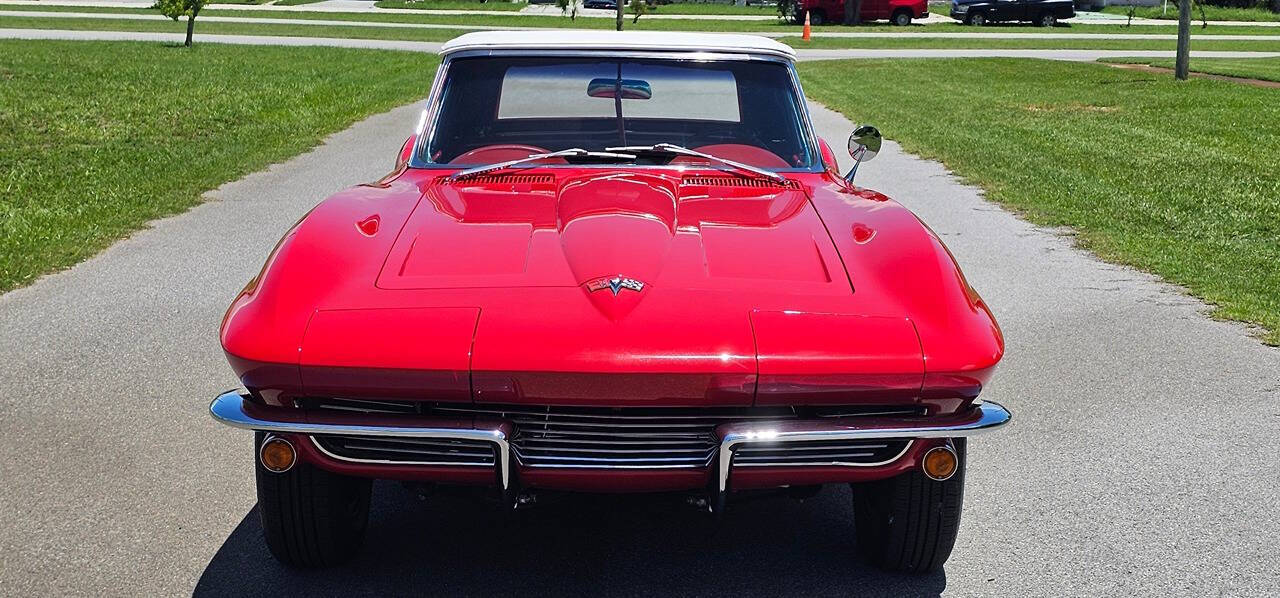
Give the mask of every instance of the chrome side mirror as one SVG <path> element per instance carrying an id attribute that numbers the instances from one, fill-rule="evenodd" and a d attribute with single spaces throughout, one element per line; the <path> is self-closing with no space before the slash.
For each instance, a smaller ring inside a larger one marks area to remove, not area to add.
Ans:
<path id="1" fill-rule="evenodd" d="M 882 135 L 874 126 L 862 125 L 855 128 L 848 140 L 848 150 L 850 155 L 854 160 L 854 164 L 851 170 L 844 176 L 845 180 L 851 183 L 861 163 L 873 159 L 880 151 L 882 144 Z"/>

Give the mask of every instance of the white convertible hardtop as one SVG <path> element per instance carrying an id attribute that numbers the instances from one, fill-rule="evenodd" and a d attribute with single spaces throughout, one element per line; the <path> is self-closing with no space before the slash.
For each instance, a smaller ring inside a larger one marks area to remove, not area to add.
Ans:
<path id="1" fill-rule="evenodd" d="M 752 35 L 642 31 L 610 31 L 550 30 L 490 31 L 467 33 L 444 43 L 440 51 L 442 55 L 465 50 L 575 50 L 744 53 L 751 54 L 765 54 L 795 59 L 794 49 L 773 39 Z"/>

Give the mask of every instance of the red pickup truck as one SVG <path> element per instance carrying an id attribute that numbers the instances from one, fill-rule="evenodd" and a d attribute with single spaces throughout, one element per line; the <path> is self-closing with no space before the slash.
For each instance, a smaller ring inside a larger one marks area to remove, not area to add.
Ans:
<path id="1" fill-rule="evenodd" d="M 893 24 L 905 26 L 910 24 L 913 18 L 924 18 L 928 16 L 927 0 L 863 0 L 860 11 L 861 21 L 888 20 Z M 803 23 L 806 12 L 809 14 L 811 25 L 843 22 L 845 6 L 843 0 L 797 0 L 794 18 L 797 23 Z"/>

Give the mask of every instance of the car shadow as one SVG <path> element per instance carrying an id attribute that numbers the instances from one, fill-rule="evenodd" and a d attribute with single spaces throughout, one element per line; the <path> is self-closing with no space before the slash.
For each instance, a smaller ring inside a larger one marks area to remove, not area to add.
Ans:
<path id="1" fill-rule="evenodd" d="M 848 486 L 830 486 L 806 501 L 775 495 L 731 504 L 721 522 L 688 506 L 680 495 L 563 495 L 541 501 L 530 510 L 504 516 L 494 507 L 460 492 L 441 492 L 422 498 L 411 488 L 392 482 L 377 482 L 375 486 L 366 546 L 351 563 L 329 570 L 303 571 L 286 568 L 274 561 L 264 546 L 257 508 L 250 511 L 223 544 L 200 577 L 194 596 L 386 595 L 721 595 L 777 596 L 782 595 L 938 596 L 946 587 L 945 573 L 902 575 L 883 573 L 857 558 Z"/>

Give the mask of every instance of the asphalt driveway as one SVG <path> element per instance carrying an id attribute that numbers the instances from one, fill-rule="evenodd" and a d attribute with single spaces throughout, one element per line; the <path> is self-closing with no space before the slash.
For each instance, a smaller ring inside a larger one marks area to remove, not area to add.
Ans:
<path id="1" fill-rule="evenodd" d="M 999 317 L 1008 341 L 1008 356 L 987 394 L 1016 412 L 1009 429 L 973 441 L 964 521 L 956 551 L 944 572 L 926 577 L 887 576 L 867 568 L 854 557 L 848 490 L 832 487 L 807 502 L 772 497 L 736 506 L 719 527 L 671 497 L 581 496 L 544 504 L 518 518 L 498 518 L 486 505 L 453 492 L 424 497 L 393 482 L 377 485 L 367 551 L 352 565 L 336 571 L 301 574 L 282 569 L 266 555 L 255 516 L 249 434 L 215 425 L 205 411 L 212 394 L 237 385 L 217 346 L 216 329 L 225 305 L 257 268 L 279 235 L 321 196 L 383 174 L 417 116 L 410 106 L 359 123 L 313 151 L 213 192 L 208 203 L 137 234 L 83 264 L 0 297 L 0 549 L 0 593 L 16 595 L 294 595 L 298 594 L 599 595 L 921 595 L 1280 594 L 1280 477 L 1271 461 L 1280 439 L 1280 351 L 1262 346 L 1241 326 L 1206 319 L 1199 303 L 1149 276 L 1102 262 L 1072 247 L 1069 236 L 1029 226 L 959 183 L 938 164 L 903 155 L 892 144 L 860 173 L 860 183 L 897 196 L 942 235 Z M 818 132 L 839 148 L 852 126 L 837 115 L 817 109 Z"/>

